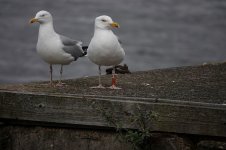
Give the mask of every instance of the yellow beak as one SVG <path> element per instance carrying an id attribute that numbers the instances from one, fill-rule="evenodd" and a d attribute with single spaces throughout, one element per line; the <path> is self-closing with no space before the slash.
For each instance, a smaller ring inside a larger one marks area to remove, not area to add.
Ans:
<path id="1" fill-rule="evenodd" d="M 39 20 L 35 18 L 33 18 L 28 22 L 31 23 L 38 22 Z"/>
<path id="2" fill-rule="evenodd" d="M 113 28 L 114 27 L 119 28 L 120 27 L 118 23 L 114 22 L 110 24 Z"/>

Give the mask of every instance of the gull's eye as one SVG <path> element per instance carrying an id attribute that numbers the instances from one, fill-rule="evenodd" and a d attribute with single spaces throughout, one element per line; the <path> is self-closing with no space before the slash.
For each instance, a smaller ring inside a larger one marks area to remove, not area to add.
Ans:
<path id="1" fill-rule="evenodd" d="M 45 17 L 45 14 L 42 14 L 41 17 Z"/>
<path id="2" fill-rule="evenodd" d="M 104 19 L 100 20 L 103 22 L 107 22 L 108 21 Z"/>

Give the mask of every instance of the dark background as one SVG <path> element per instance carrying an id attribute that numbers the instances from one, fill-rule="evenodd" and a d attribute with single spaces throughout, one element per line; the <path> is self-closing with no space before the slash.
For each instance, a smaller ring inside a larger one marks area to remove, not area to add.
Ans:
<path id="1" fill-rule="evenodd" d="M 221 62 L 226 60 L 226 0 L 120 0 L 56 0 L 52 1 L 40 0 L 0 0 L 0 83 L 10 83 L 36 81 L 49 79 L 48 65 L 42 61 L 36 53 L 36 45 L 38 33 L 38 24 L 28 24 L 29 19 L 35 16 L 36 12 L 40 10 L 46 10 L 52 13 L 54 20 L 54 25 L 57 32 L 78 40 L 82 40 L 85 45 L 88 45 L 93 35 L 94 23 L 95 17 L 105 14 L 110 16 L 122 26 L 114 31 L 119 37 L 123 43 L 123 46 L 126 52 L 124 63 L 128 64 L 131 71 L 149 70 L 153 69 L 179 66 L 192 65 L 207 63 Z M 86 76 L 97 75 L 97 66 L 93 64 L 86 58 L 80 58 L 79 60 L 64 68 L 64 78 L 76 78 Z M 59 76 L 59 67 L 54 67 L 54 76 L 57 80 Z"/>

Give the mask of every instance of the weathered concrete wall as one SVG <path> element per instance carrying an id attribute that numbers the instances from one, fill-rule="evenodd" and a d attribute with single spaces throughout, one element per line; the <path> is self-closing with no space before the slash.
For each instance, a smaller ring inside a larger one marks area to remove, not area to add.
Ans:
<path id="1" fill-rule="evenodd" d="M 0 126 L 0 149 L 3 150 L 132 150 L 131 143 L 123 141 L 118 138 L 116 133 L 111 131 L 105 130 L 100 130 L 67 128 L 55 128 L 45 127 L 23 126 Z M 194 138 L 196 137 L 189 136 L 165 133 L 154 133 L 152 138 L 150 142 L 152 150 L 219 150 L 226 149 L 226 141 L 213 141 L 217 139 L 212 138 L 212 140 L 205 140 L 195 141 Z"/>
<path id="2" fill-rule="evenodd" d="M 13 149 L 22 150 L 116 150 L 114 149 L 121 150 L 130 149 L 129 145 L 121 143 L 114 138 L 116 138 L 115 133 L 111 132 L 98 131 L 90 130 L 68 129 L 58 128 L 34 127 L 11 126 L 1 127 L 0 134 L 1 132 L 0 141 L 1 142 L 0 149 L 3 150 L 15 150 Z"/>
<path id="3" fill-rule="evenodd" d="M 116 150 L 132 150 L 132 142 L 119 141 L 115 138 L 120 134 L 114 130 L 117 126 L 126 131 L 142 131 L 143 136 L 148 132 L 150 138 L 146 138 L 144 143 L 149 144 L 152 150 L 216 150 L 226 149 L 226 108 L 225 104 L 226 78 L 226 63 L 209 65 L 177 68 L 134 73 L 128 75 L 119 75 L 121 90 L 113 91 L 109 89 L 90 89 L 89 87 L 97 83 L 97 77 L 85 78 L 74 80 L 65 81 L 68 86 L 60 87 L 51 87 L 42 83 L 34 83 L 15 85 L 10 85 L 0 86 L 0 150 L 34 150 L 49 149 L 60 150 L 64 149 L 71 150 Z M 103 76 L 103 82 L 106 87 L 111 79 L 110 76 Z M 152 120 L 148 117 L 151 113 L 150 112 L 156 113 L 156 120 Z M 135 134 L 132 138 L 137 138 Z"/>

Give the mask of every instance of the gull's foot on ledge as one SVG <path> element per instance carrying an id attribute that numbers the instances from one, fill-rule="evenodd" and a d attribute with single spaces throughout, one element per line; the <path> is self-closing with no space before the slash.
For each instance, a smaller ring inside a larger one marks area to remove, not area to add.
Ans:
<path id="1" fill-rule="evenodd" d="M 89 88 L 96 89 L 105 89 L 105 87 L 100 84 L 100 85 L 92 87 Z"/>
<path id="2" fill-rule="evenodd" d="M 117 85 L 113 85 L 108 88 L 114 90 L 118 90 L 122 89 L 122 88 L 115 86 Z"/>

